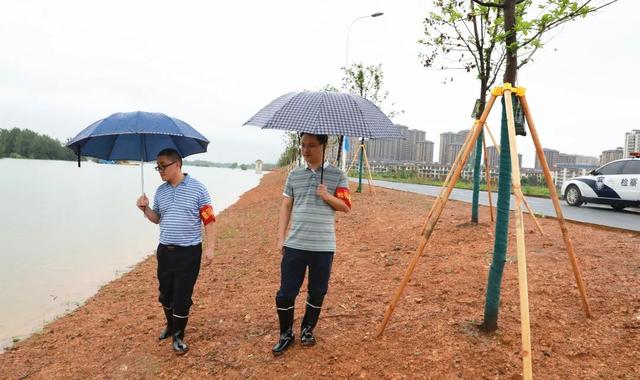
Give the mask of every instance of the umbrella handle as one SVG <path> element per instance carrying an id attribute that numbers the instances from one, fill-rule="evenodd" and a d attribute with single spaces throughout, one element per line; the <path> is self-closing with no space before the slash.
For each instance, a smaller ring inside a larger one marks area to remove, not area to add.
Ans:
<path id="1" fill-rule="evenodd" d="M 322 159 L 321 164 L 321 178 L 320 182 L 322 185 L 323 181 L 324 165 L 325 158 L 325 155 L 326 143 L 324 144 L 323 145 Z"/>

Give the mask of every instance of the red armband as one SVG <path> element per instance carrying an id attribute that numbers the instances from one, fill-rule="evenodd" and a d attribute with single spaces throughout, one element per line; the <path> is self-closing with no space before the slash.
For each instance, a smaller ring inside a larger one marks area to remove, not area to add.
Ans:
<path id="1" fill-rule="evenodd" d="M 340 199 L 351 209 L 352 204 L 351 201 L 350 191 L 349 188 L 343 187 L 338 187 L 335 192 L 335 196 Z"/>
<path id="2" fill-rule="evenodd" d="M 204 225 L 206 225 L 212 222 L 216 221 L 213 209 L 211 205 L 206 205 L 202 207 L 199 209 L 200 217 Z"/>

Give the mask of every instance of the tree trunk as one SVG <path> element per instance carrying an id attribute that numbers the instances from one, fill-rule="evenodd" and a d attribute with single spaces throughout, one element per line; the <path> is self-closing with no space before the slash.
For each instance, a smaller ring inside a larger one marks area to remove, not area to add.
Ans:
<path id="1" fill-rule="evenodd" d="M 505 102 L 503 96 L 502 103 L 502 119 L 501 126 L 500 159 L 496 226 L 493 257 L 489 272 L 486 299 L 484 313 L 484 321 L 480 328 L 486 332 L 492 332 L 498 329 L 498 316 L 500 300 L 500 293 L 507 248 L 508 244 L 508 237 L 510 204 L 511 182 L 511 168 L 510 149 L 507 125 Z"/>
<path id="2" fill-rule="evenodd" d="M 500 300 L 500 291 L 508 241 L 509 215 L 509 210 L 511 191 L 511 163 L 504 96 L 502 102 L 501 147 L 499 177 L 498 183 L 499 187 L 497 206 L 497 215 L 493 259 L 490 269 L 488 282 L 483 324 L 479 327 L 486 332 L 492 332 L 498 329 L 498 316 Z M 504 20 L 504 28 L 506 35 L 505 41 L 507 54 L 505 71 L 502 83 L 509 83 L 515 87 L 517 78 L 517 38 L 515 29 L 516 19 L 516 0 L 504 0 L 503 4 Z"/>
<path id="3" fill-rule="evenodd" d="M 517 75 L 517 38 L 515 29 L 516 21 L 516 0 L 504 0 L 503 10 L 504 14 L 504 28 L 506 35 L 505 42 L 507 51 L 505 72 L 503 79 L 503 83 L 509 83 L 514 86 L 516 85 Z"/>
<path id="4" fill-rule="evenodd" d="M 479 202 L 480 180 L 480 176 L 482 168 L 481 166 L 483 146 L 483 134 L 481 133 L 476 141 L 476 145 L 474 165 L 473 188 L 472 205 L 471 222 L 477 224 L 479 220 L 478 214 Z M 478 115 L 482 114 L 485 108 L 487 87 L 486 83 L 482 83 L 481 86 L 480 98 L 481 104 Z"/>

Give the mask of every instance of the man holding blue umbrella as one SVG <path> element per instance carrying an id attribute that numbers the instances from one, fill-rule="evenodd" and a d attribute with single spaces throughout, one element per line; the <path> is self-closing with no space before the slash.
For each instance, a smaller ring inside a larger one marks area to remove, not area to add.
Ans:
<path id="1" fill-rule="evenodd" d="M 180 355 L 187 352 L 188 347 L 184 340 L 184 335 L 192 302 L 191 296 L 199 273 L 202 255 L 202 236 L 201 225 L 204 225 L 206 244 L 203 265 L 208 266 L 213 260 L 215 232 L 214 224 L 215 218 L 208 191 L 203 184 L 182 171 L 182 158 L 175 149 L 164 149 L 158 154 L 156 169 L 165 183 L 159 186 L 156 192 L 152 209 L 145 194 L 138 198 L 137 206 L 151 222 L 160 225 L 160 240 L 157 250 L 159 293 L 159 300 L 163 307 L 166 319 L 166 327 L 159 337 L 160 341 L 171 336 L 173 340 L 173 350 Z"/>
<path id="2" fill-rule="evenodd" d="M 289 174 L 283 193 L 284 197 L 279 214 L 278 247 L 282 255 L 281 268 L 281 284 L 276 296 L 276 304 L 280 328 L 280 338 L 272 350 L 274 355 L 282 355 L 294 341 L 293 327 L 295 299 L 304 280 L 306 269 L 309 268 L 308 291 L 305 313 L 301 325 L 301 342 L 303 346 L 313 346 L 316 342 L 313 331 L 318 321 L 324 298 L 327 292 L 334 252 L 336 248 L 335 227 L 335 211 L 350 212 L 351 204 L 347 178 L 344 173 L 337 168 L 323 161 L 324 152 L 328 136 L 303 133 L 301 139 L 301 150 L 306 163 L 306 167 L 297 168 Z M 288 230 L 290 220 L 292 224 Z"/>

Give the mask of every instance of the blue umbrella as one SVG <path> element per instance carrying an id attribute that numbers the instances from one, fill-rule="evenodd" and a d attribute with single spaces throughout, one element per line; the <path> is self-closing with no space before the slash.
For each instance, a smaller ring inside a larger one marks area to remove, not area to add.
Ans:
<path id="1" fill-rule="evenodd" d="M 316 92 L 304 91 L 302 92 L 291 92 L 281 96 L 270 103 L 243 124 L 257 126 L 265 129 L 278 129 L 315 134 L 334 135 L 341 135 L 372 139 L 395 138 L 404 138 L 399 128 L 372 102 L 355 94 L 322 91 Z M 321 168 L 321 184 L 323 172 Z"/>
<path id="2" fill-rule="evenodd" d="M 158 153 L 164 149 L 173 148 L 183 157 L 198 153 L 206 152 L 209 141 L 192 127 L 183 121 L 160 113 L 139 112 L 117 113 L 90 125 L 65 145 L 78 155 L 78 166 L 80 166 L 80 156 L 88 156 L 106 160 L 141 160 L 141 174 L 143 162 L 155 160 Z M 142 176 L 142 186 L 144 189 L 144 182 Z"/>

